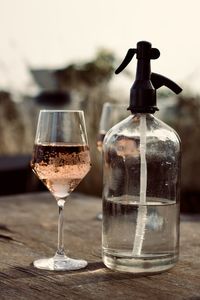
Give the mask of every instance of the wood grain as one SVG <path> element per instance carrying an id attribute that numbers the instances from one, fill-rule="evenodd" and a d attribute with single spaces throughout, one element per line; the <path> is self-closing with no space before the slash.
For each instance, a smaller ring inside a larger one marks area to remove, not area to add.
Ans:
<path id="1" fill-rule="evenodd" d="M 114 272 L 105 268 L 101 260 L 101 222 L 94 218 L 101 208 L 101 201 L 97 198 L 74 193 L 66 204 L 65 215 L 65 246 L 71 257 L 85 259 L 90 263 L 85 270 L 66 272 L 54 272 L 35 269 L 31 264 L 34 259 L 53 255 L 56 249 L 57 237 L 57 209 L 55 201 L 48 192 L 43 193 L 27 194 L 0 198 L 0 299 L 46 299 L 116 299 L 163 299 L 183 299 L 196 300 L 200 299 L 200 241 L 199 237 L 200 227 L 200 217 L 184 216 L 181 225 L 181 253 L 180 260 L 176 267 L 166 273 L 145 277 L 138 277 L 132 274 Z"/>

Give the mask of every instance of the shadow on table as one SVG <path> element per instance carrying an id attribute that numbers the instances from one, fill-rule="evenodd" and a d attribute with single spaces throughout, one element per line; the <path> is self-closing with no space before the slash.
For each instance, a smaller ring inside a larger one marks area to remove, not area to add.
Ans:
<path id="1" fill-rule="evenodd" d="M 58 280 L 63 276 L 63 280 L 67 275 L 67 278 L 76 277 L 76 284 L 85 284 L 108 281 L 109 279 L 116 280 L 130 279 L 134 277 L 142 277 L 138 276 L 132 274 L 120 272 L 115 272 L 106 268 L 102 261 L 92 262 L 88 264 L 87 268 L 81 270 L 71 271 L 49 271 L 37 269 L 32 265 L 26 267 L 16 266 L 11 266 L 7 269 L 0 273 L 0 279 L 5 279 L 5 277 L 10 278 L 13 280 L 35 277 L 40 278 L 47 279 L 47 281 L 52 281 L 54 282 Z"/>

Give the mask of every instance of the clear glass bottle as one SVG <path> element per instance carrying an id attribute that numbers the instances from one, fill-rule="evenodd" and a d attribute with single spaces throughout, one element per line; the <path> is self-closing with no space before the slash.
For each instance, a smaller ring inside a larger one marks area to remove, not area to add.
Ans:
<path id="1" fill-rule="evenodd" d="M 174 130 L 151 114 L 136 113 L 131 115 L 123 121 L 114 126 L 106 135 L 104 140 L 103 149 L 104 164 L 103 171 L 103 229 L 102 240 L 103 262 L 109 268 L 116 270 L 144 274 L 155 273 L 167 270 L 174 266 L 178 259 L 179 247 L 179 200 L 180 178 L 180 140 L 177 134 Z"/>

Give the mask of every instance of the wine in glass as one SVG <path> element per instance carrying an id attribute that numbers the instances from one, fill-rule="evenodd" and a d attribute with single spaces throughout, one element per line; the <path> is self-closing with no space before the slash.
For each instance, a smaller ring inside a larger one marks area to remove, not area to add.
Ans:
<path id="1" fill-rule="evenodd" d="M 84 260 L 73 259 L 66 256 L 64 251 L 63 236 L 63 212 L 66 199 L 69 195 L 77 186 L 86 175 L 91 168 L 90 157 L 83 111 L 59 110 L 41 110 L 39 116 L 33 153 L 33 157 L 31 162 L 31 166 L 34 172 L 46 186 L 55 198 L 59 209 L 58 230 L 58 248 L 54 257 L 41 259 L 34 261 L 34 266 L 41 269 L 52 270 L 74 270 L 83 268 L 87 266 L 87 262 Z"/>

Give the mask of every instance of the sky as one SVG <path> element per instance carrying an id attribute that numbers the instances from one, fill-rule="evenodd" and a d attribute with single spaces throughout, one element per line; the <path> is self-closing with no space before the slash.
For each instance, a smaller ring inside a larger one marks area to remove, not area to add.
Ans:
<path id="1" fill-rule="evenodd" d="M 200 9 L 200 0 L 170 0 L 166 1 L 158 0 L 122 0 L 28 0 L 0 0 L 0 88 L 10 87 L 14 90 L 28 91 L 31 86 L 31 79 L 27 67 L 38 68 L 49 68 L 60 67 L 72 62 L 89 60 L 93 58 L 97 49 L 106 48 L 113 51 L 122 60 L 129 48 L 134 48 L 139 40 L 148 40 L 152 45 L 160 50 L 161 54 L 160 58 L 152 62 L 152 70 L 189 87 L 192 91 L 200 93 L 200 19 L 199 15 Z M 133 61 L 129 67 L 134 71 L 136 66 Z"/>

